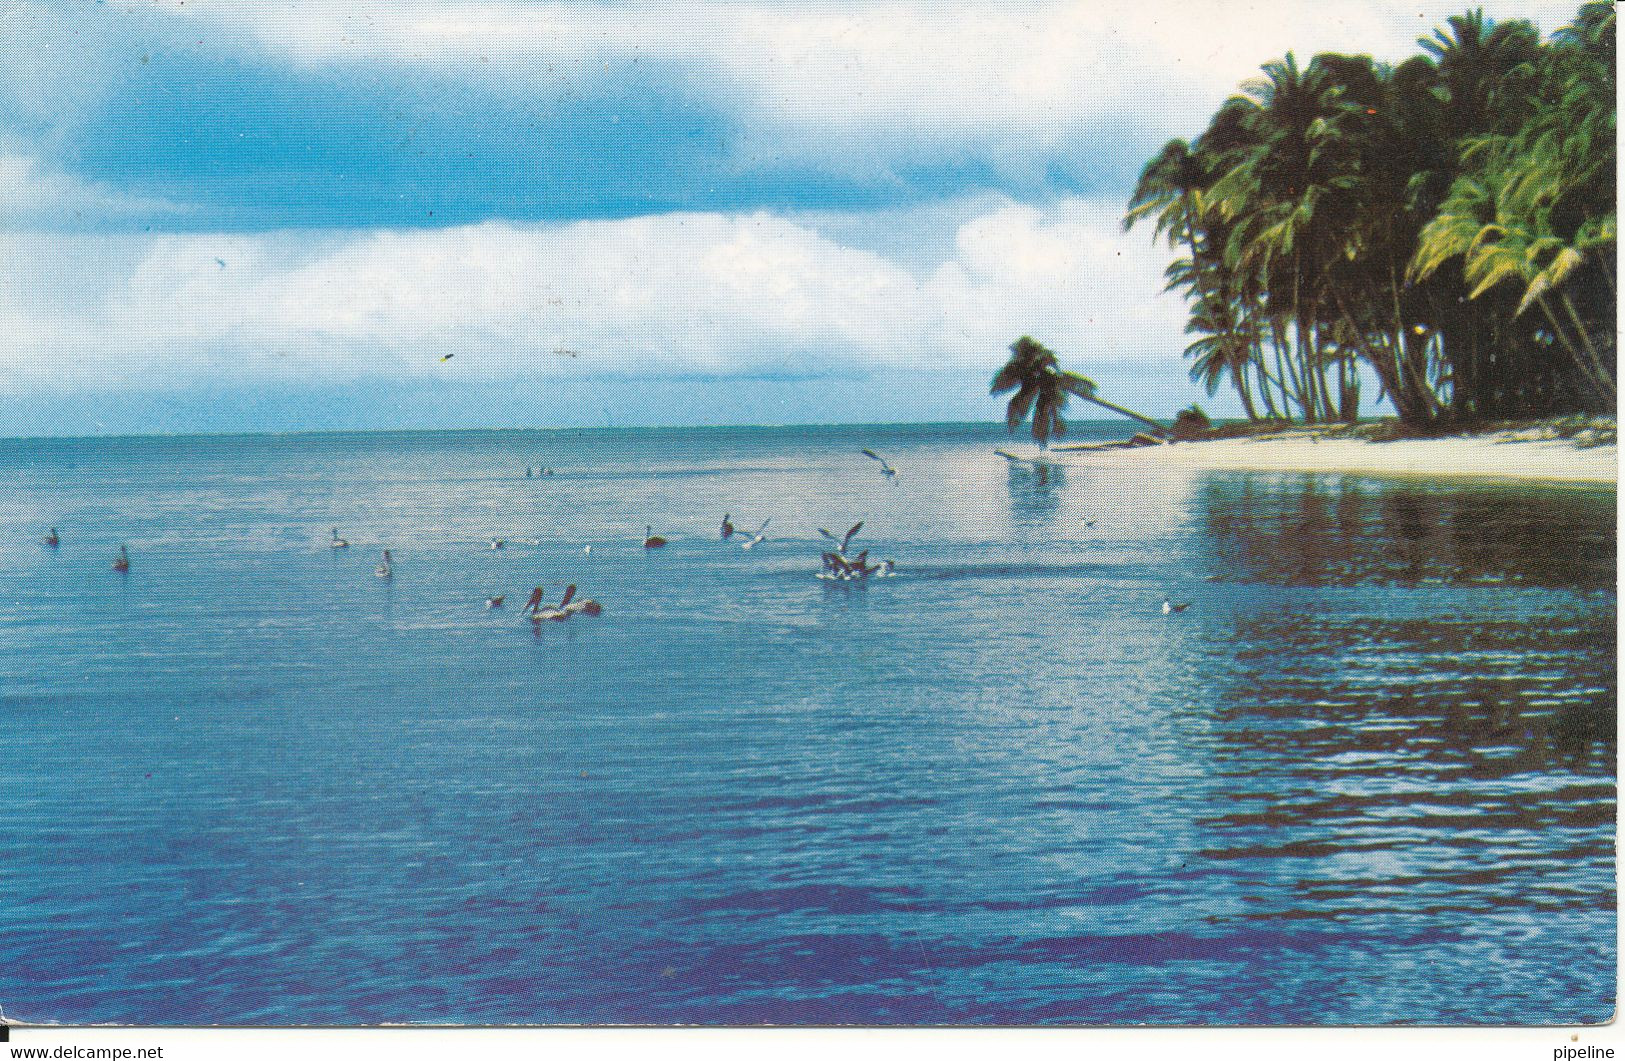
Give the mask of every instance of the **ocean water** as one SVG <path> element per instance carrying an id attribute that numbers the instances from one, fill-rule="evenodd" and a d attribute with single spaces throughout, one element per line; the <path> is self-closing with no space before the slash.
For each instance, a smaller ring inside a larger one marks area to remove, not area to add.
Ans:
<path id="1" fill-rule="evenodd" d="M 0 1006 L 14 1020 L 153 1024 L 588 1023 L 990 1024 L 1565 1023 L 1607 1020 L 1615 1000 L 1615 491 L 1304 475 L 1135 473 L 1011 466 L 991 452 L 1009 441 L 994 427 L 873 428 L 447 433 L 0 442 Z M 871 556 L 896 559 L 898 577 L 862 587 L 818 582 L 819 526 L 839 531 L 861 519 Z M 535 584 L 556 601 L 567 582 L 604 604 L 604 614 L 533 629 L 516 609 Z M 717 538 L 723 513 L 769 536 L 750 552 Z M 858 451 L 867 445 L 900 469 L 892 482 Z M 392 580 L 372 574 L 382 547 L 396 556 Z M 671 540 L 663 551 L 640 547 L 645 524 Z M 109 568 L 120 542 L 131 550 L 128 576 Z M 1164 616 L 1164 594 L 1192 607 Z"/>

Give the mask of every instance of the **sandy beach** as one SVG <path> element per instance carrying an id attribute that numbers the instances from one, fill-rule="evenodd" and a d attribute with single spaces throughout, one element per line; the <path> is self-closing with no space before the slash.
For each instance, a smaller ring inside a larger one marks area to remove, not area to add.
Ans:
<path id="1" fill-rule="evenodd" d="M 1153 468 L 1229 471 L 1327 472 L 1382 476 L 1475 477 L 1513 478 L 1584 483 L 1618 483 L 1619 457 L 1617 444 L 1580 447 L 1565 439 L 1525 439 L 1509 433 L 1461 437 L 1383 441 L 1303 435 L 1197 441 L 1121 449 L 1053 450 L 1051 460 L 1069 466 L 1136 465 Z"/>

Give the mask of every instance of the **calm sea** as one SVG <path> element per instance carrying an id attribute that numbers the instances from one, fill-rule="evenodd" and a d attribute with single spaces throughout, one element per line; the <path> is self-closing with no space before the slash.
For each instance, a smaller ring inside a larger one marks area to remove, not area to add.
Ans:
<path id="1" fill-rule="evenodd" d="M 15 1020 L 156 1024 L 557 1023 L 1571 1023 L 1608 1019 L 1615 999 L 1615 491 L 1266 474 L 1153 474 L 1012 467 L 993 453 L 1004 433 L 981 427 L 427 433 L 0 442 L 0 1006 Z M 871 557 L 896 559 L 898 577 L 863 587 L 818 582 L 819 526 L 840 532 L 860 519 Z M 568 582 L 604 604 L 604 613 L 534 630 L 516 612 L 533 585 L 556 600 Z M 768 536 L 749 552 L 717 538 L 723 514 Z M 877 449 L 901 472 L 888 481 L 859 448 Z M 392 580 L 372 574 L 383 547 L 396 557 Z M 109 566 L 121 542 L 132 557 L 127 577 Z M 671 544 L 643 550 L 645 524 Z"/>

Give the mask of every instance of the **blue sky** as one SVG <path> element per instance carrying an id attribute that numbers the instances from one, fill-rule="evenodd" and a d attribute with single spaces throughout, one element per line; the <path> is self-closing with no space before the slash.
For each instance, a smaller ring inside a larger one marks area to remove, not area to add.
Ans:
<path id="1" fill-rule="evenodd" d="M 1165 252 L 1117 225 L 1138 167 L 1168 136 L 1191 136 L 1239 81 L 1282 52 L 1333 49 L 1396 58 L 1461 5 L 1383 0 L 1174 3 L 746 3 L 312 2 L 19 0 L 0 12 L 7 61 L 0 64 L 0 294 L 0 434 L 662 423 L 801 422 L 995 418 L 984 385 L 1011 339 L 1030 332 L 1126 403 L 1160 415 L 1205 396 L 1184 378 L 1181 306 L 1160 291 Z M 1571 3 L 1485 3 L 1492 17 L 1531 17 L 1547 32 L 1569 17 Z"/>

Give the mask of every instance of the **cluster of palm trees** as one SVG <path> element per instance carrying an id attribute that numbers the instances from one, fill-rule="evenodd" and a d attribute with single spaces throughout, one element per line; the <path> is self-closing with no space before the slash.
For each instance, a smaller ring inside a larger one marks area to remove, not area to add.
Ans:
<path id="1" fill-rule="evenodd" d="M 1195 141 L 1173 140 L 1145 167 L 1129 205 L 1125 228 L 1147 219 L 1181 256 L 1168 268 L 1170 286 L 1187 294 L 1192 377 L 1214 394 L 1228 379 L 1249 418 L 1324 422 L 1358 417 L 1362 378 L 1374 379 L 1403 422 L 1417 428 L 1615 408 L 1615 10 L 1607 0 L 1583 3 L 1573 23 L 1544 41 L 1529 21 L 1492 22 L 1477 11 L 1455 17 L 1420 45 L 1424 53 L 1392 66 L 1364 56 L 1320 54 L 1302 68 L 1291 55 L 1272 63 L 1221 107 Z"/>

